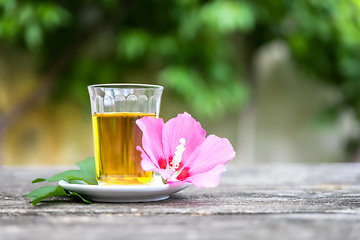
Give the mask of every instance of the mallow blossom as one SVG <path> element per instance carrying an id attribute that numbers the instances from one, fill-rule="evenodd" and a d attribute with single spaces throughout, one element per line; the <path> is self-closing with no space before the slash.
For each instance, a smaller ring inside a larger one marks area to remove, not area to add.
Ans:
<path id="1" fill-rule="evenodd" d="M 184 183 L 185 182 L 191 183 L 197 187 L 216 187 L 219 183 L 220 174 L 226 170 L 224 165 L 235 157 L 235 152 L 230 142 L 225 138 L 220 138 L 214 135 L 210 135 L 206 138 L 206 133 L 199 123 L 189 114 L 185 112 L 170 120 L 164 124 L 163 119 L 159 118 L 145 117 L 137 120 L 136 123 L 143 133 L 142 143 L 142 147 L 137 146 L 137 150 L 141 151 L 141 166 L 144 171 L 155 171 L 159 173 L 168 184 Z"/>

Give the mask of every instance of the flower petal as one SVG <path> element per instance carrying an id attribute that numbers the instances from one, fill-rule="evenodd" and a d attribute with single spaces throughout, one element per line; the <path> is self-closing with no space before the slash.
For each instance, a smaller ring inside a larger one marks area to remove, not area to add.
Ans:
<path id="1" fill-rule="evenodd" d="M 163 150 L 162 139 L 162 132 L 164 124 L 163 119 L 159 118 L 148 117 L 144 117 L 135 121 L 137 125 L 143 133 L 142 142 L 142 148 L 146 153 L 148 157 L 154 164 L 158 168 L 160 168 L 159 164 L 159 160 L 165 159 Z M 143 154 L 142 155 L 142 159 L 144 159 Z"/>
<path id="2" fill-rule="evenodd" d="M 189 157 L 186 162 L 186 167 L 190 168 L 189 172 L 190 176 L 197 175 L 209 171 L 219 164 L 225 165 L 228 161 L 232 160 L 235 156 L 235 152 L 231 144 L 228 139 L 224 138 L 220 138 L 214 135 L 209 135 L 201 145 L 197 148 L 195 150 Z"/>
<path id="3" fill-rule="evenodd" d="M 167 160 L 173 157 L 177 147 L 179 143 L 180 138 L 184 138 L 186 141 L 185 146 L 185 150 L 182 156 L 182 164 L 185 164 L 185 161 L 196 148 L 198 146 L 205 140 L 206 134 L 205 130 L 201 126 L 201 124 L 191 117 L 191 115 L 185 112 L 184 114 L 180 114 L 176 117 L 170 120 L 164 125 L 162 134 L 163 144 L 164 153 Z"/>
<path id="4" fill-rule="evenodd" d="M 141 166 L 144 171 L 155 171 L 159 168 L 155 165 L 157 164 L 153 162 L 146 153 L 140 146 L 137 146 L 136 149 L 141 152 Z"/>
<path id="5" fill-rule="evenodd" d="M 155 165 L 154 161 L 152 161 L 143 149 L 139 146 L 138 145 L 136 149 L 141 152 L 141 158 L 142 158 L 141 162 L 141 166 L 144 171 L 155 171 L 159 173 L 164 179 L 170 179 L 173 174 L 173 171 L 169 169 L 163 169 L 157 168 L 159 167 Z"/>
<path id="6" fill-rule="evenodd" d="M 221 164 L 219 164 L 209 171 L 196 175 L 191 176 L 186 179 L 185 180 L 176 182 L 177 181 L 172 182 L 168 182 L 169 184 L 183 182 L 189 182 L 193 184 L 195 186 L 199 188 L 203 187 L 207 188 L 216 187 L 219 185 L 220 179 L 220 174 L 226 170 L 225 166 Z"/>

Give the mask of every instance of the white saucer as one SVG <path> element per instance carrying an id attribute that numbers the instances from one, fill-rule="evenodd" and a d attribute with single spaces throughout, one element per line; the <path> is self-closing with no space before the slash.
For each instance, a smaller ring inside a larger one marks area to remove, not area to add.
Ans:
<path id="1" fill-rule="evenodd" d="M 152 184 L 146 185 L 87 185 L 86 183 L 72 184 L 62 180 L 58 182 L 60 186 L 69 191 L 78 193 L 87 198 L 97 202 L 144 202 L 164 200 L 170 197 L 170 195 L 180 191 L 186 188 L 192 184 L 188 183 L 182 183 L 169 185 L 167 184 L 163 184 L 162 181 L 161 176 L 156 175 Z"/>

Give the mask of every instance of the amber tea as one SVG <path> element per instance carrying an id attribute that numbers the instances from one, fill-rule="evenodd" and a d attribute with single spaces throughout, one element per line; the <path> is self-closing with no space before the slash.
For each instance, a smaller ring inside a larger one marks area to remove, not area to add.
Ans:
<path id="1" fill-rule="evenodd" d="M 123 112 L 121 113 L 97 113 L 93 114 L 93 127 L 95 151 L 96 171 L 98 183 L 101 185 L 108 184 L 121 184 L 123 185 L 146 184 L 151 182 L 153 177 L 153 172 L 147 172 L 143 171 L 140 164 L 141 160 L 140 152 L 136 150 L 136 146 L 142 146 L 142 133 L 135 123 L 136 119 L 147 116 L 156 117 L 158 115 L 149 113 Z"/>

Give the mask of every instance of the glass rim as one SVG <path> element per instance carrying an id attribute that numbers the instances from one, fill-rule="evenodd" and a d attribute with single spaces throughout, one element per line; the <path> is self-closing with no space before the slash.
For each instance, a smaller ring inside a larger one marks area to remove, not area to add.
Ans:
<path id="1" fill-rule="evenodd" d="M 106 84 L 99 84 L 89 85 L 88 88 L 122 88 L 129 89 L 133 88 L 138 89 L 155 89 L 153 90 L 160 89 L 164 89 L 164 87 L 160 85 L 148 84 L 127 83 L 126 83 L 110 83 Z"/>

